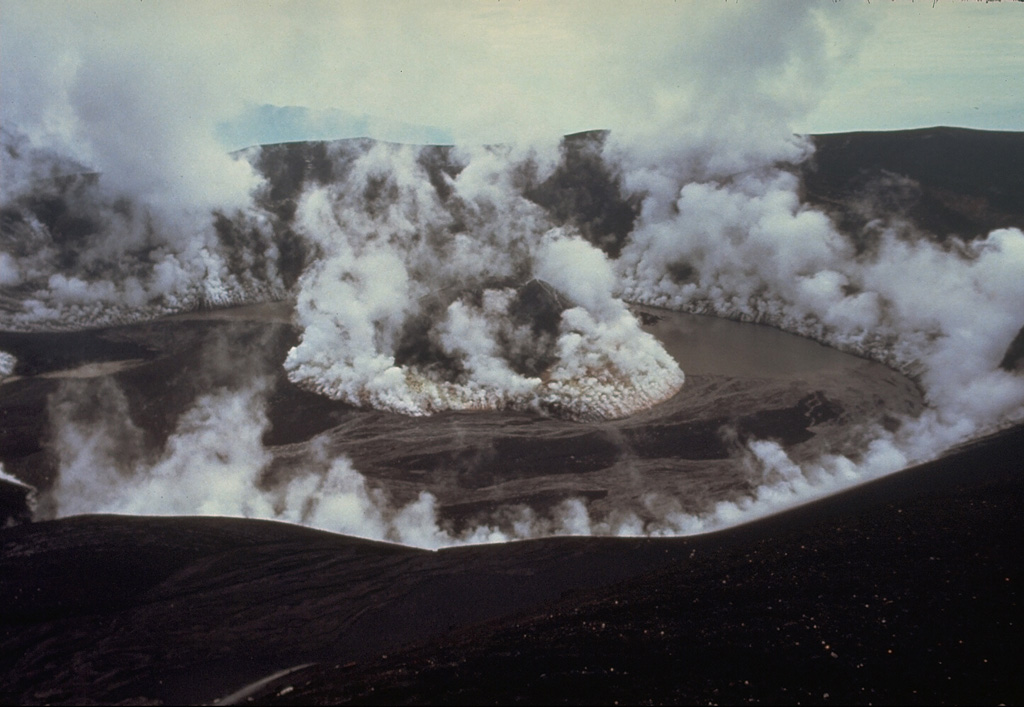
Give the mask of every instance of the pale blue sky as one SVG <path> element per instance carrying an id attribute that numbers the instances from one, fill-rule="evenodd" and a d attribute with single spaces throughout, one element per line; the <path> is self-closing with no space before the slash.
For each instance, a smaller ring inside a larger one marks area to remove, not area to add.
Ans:
<path id="1" fill-rule="evenodd" d="M 595 128 L 646 133 L 759 130 L 766 133 L 893 129 L 941 124 L 993 129 L 1024 130 L 1024 2 L 865 0 L 770 3 L 757 0 L 706 3 L 615 0 L 523 2 L 311 1 L 165 0 L 62 2 L 3 0 L 0 15 L 0 121 L 38 142 L 74 144 L 82 157 L 166 141 L 208 142 L 233 148 L 248 142 L 365 134 L 402 141 L 489 141 L 542 137 Z"/>
<path id="2" fill-rule="evenodd" d="M 858 6 L 858 14 L 870 16 L 874 23 L 855 56 L 833 69 L 832 84 L 824 94 L 819 107 L 797 123 L 798 130 L 813 132 L 891 129 L 941 124 L 988 129 L 1024 130 L 1024 3 L 944 0 L 937 2 L 894 2 L 887 0 Z"/>
<path id="3" fill-rule="evenodd" d="M 837 36 L 830 46 L 837 52 L 821 79 L 815 108 L 791 118 L 796 132 L 825 132 L 898 129 L 942 124 L 985 129 L 1024 130 L 1024 3 L 941 0 L 937 2 L 847 2 L 841 10 L 822 3 L 818 10 Z M 591 66 L 595 82 L 600 82 L 601 59 L 616 53 L 615 44 L 621 42 L 621 56 L 628 62 L 630 53 L 647 50 L 644 33 L 617 32 L 615 25 L 632 13 L 597 4 L 589 21 L 609 47 L 595 53 L 592 43 L 595 33 L 575 32 L 552 21 L 550 9 L 527 5 L 507 14 L 499 13 L 496 2 L 482 5 L 494 5 L 487 30 L 501 37 L 511 61 L 524 67 L 537 83 L 511 82 L 510 92 L 531 99 L 532 88 L 543 89 L 545 71 L 555 76 L 568 70 L 587 75 L 586 68 L 573 65 L 582 56 L 595 56 Z M 383 118 L 369 132 L 364 118 L 332 106 L 307 128 L 309 137 L 323 136 L 324 128 L 353 134 L 370 132 L 385 139 L 442 141 L 461 131 L 462 116 L 445 116 L 444 111 L 397 111 L 391 122 L 412 121 L 408 130 L 388 125 Z M 562 133 L 617 123 L 619 106 L 601 105 L 602 96 L 594 95 L 592 114 L 566 112 L 566 118 L 556 128 Z M 738 2 L 711 19 L 743 25 L 749 3 Z M 686 24 L 684 14 L 666 9 L 665 35 Z M 664 46 L 657 24 L 643 23 L 653 48 Z M 658 64 L 638 56 L 638 80 L 642 83 L 643 71 Z M 523 49 L 534 46 L 534 61 L 523 61 Z M 262 127 L 273 133 L 278 124 L 267 120 Z M 537 104 L 548 104 L 553 96 L 537 96 Z M 415 124 L 417 120 L 436 120 L 436 125 Z M 359 106 L 348 104 L 345 109 L 356 112 Z M 548 77 L 555 92 L 558 80 Z M 280 125 L 281 138 L 290 128 Z M 769 20 L 763 31 L 774 30 Z M 490 90 L 481 90 L 489 102 Z M 387 106 L 376 106 L 384 114 Z"/>

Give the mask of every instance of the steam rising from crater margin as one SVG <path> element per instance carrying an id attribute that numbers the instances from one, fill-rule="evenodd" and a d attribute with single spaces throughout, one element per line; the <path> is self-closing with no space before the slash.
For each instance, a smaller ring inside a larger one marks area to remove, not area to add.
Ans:
<path id="1" fill-rule="evenodd" d="M 100 326 L 205 306 L 297 296 L 303 339 L 286 364 L 292 380 L 335 397 L 408 413 L 479 407 L 538 408 L 582 418 L 624 415 L 672 395 L 683 382 L 679 368 L 625 311 L 602 256 L 577 240 L 571 225 L 554 221 L 521 193 L 549 173 L 560 159 L 553 141 L 538 147 L 536 135 L 552 136 L 597 116 L 641 156 L 657 144 L 718 169 L 737 169 L 796 154 L 786 123 L 814 99 L 794 87 L 822 85 L 824 67 L 837 58 L 826 14 L 808 8 L 757 9 L 743 16 L 693 9 L 652 18 L 645 10 L 623 24 L 621 7 L 608 4 L 599 14 L 565 5 L 545 10 L 558 16 L 531 26 L 559 33 L 516 40 L 529 16 L 445 7 L 416 15 L 439 32 L 417 31 L 415 39 L 381 30 L 368 42 L 364 29 L 381 21 L 367 6 L 340 13 L 335 6 L 307 6 L 317 18 L 264 7 L 277 21 L 242 21 L 222 7 L 209 10 L 198 27 L 170 9 L 121 6 L 116 23 L 104 26 L 62 5 L 23 6 L 13 3 L 2 46 L 9 79 L 3 82 L 5 174 L 15 175 L 3 198 L 19 217 L 3 235 L 13 257 L 2 263 L 17 304 L 8 326 Z M 461 106 L 460 142 L 479 142 L 479 126 L 502 125 L 530 149 L 461 151 L 454 170 L 427 181 L 412 152 L 379 147 L 341 169 L 346 176 L 296 194 L 298 214 L 284 214 L 281 200 L 246 159 L 230 159 L 210 146 L 216 123 L 237 112 L 254 91 L 292 91 L 360 60 L 358 52 L 330 54 L 335 47 L 355 47 L 381 67 L 417 66 L 418 86 L 370 70 L 345 83 L 345 100 L 357 97 L 362 111 L 380 105 L 382 85 L 399 85 L 402 104 Z M 541 332 L 533 358 L 551 359 L 544 369 L 511 365 L 503 341 L 516 338 L 499 323 L 509 288 L 544 273 L 569 302 L 555 332 Z M 565 99 L 572 90 L 536 95 L 530 75 L 553 58 L 564 64 L 567 44 L 582 75 L 600 76 L 601 93 L 583 102 Z M 272 72 L 293 64 L 285 46 L 259 29 L 296 24 L 307 32 L 329 31 L 330 41 L 302 43 L 328 52 L 298 73 L 308 80 L 280 82 Z M 493 60 L 460 64 L 440 73 L 422 70 L 437 37 Z M 447 364 L 439 368 L 397 360 L 416 326 Z M 183 50 L 208 71 L 199 79 L 179 62 L 168 72 L 161 52 Z M 77 164 L 100 174 L 40 186 L 37 178 L 81 171 Z M 504 100 L 450 94 L 467 86 L 488 87 Z M 563 257 L 568 251 L 598 268 L 586 275 Z M 490 72 L 511 64 L 526 70 L 495 82 Z M 515 84 L 535 101 L 508 101 L 509 80 Z M 71 224 L 47 207 L 53 201 L 70 204 Z M 758 95 L 758 100 L 721 106 L 724 95 Z M 736 31 L 750 35 L 743 56 L 734 52 Z M 240 65 L 241 48 L 258 46 L 261 55 Z M 64 47 L 52 62 L 26 62 L 23 57 L 52 55 L 54 47 Z M 700 33 L 684 43 L 665 24 Z M 475 291 L 452 298 L 442 294 L 454 284 Z M 641 106 L 648 108 L 643 131 L 632 118 Z M 722 125 L 746 125 L 723 141 Z M 441 306 L 419 304 L 441 292 Z M 545 263 L 561 254 L 563 267 Z M 504 42 L 495 29 L 513 33 Z"/>
<path id="2" fill-rule="evenodd" d="M 600 396 L 600 378 L 589 373 L 611 362 L 640 376 L 644 354 L 659 360 L 613 293 L 662 306 L 772 323 L 913 371 L 924 387 L 929 409 L 896 430 L 873 429 L 861 455 L 830 455 L 799 465 L 775 441 L 752 441 L 744 453 L 754 487 L 748 495 L 715 503 L 695 514 L 653 488 L 641 499 L 644 507 L 593 518 L 584 501 L 569 499 L 546 518 L 520 506 L 458 533 L 439 518 L 436 500 L 426 489 L 412 503 L 397 503 L 358 474 L 347 459 L 315 452 L 287 483 L 266 486 L 262 389 L 243 386 L 199 396 L 156 458 L 135 451 L 131 420 L 120 413 L 99 426 L 53 408 L 62 481 L 53 496 L 59 514 L 100 510 L 153 513 L 194 512 L 279 518 L 345 532 L 433 547 L 552 534 L 676 535 L 703 531 L 754 518 L 934 457 L 951 446 L 1024 418 L 1024 377 L 999 365 L 1023 320 L 1024 233 L 1016 229 L 998 229 L 982 239 L 942 247 L 904 222 L 875 222 L 871 249 L 856 250 L 850 235 L 839 233 L 825 215 L 799 203 L 796 179 L 783 167 L 767 166 L 727 178 L 706 170 L 699 182 L 673 165 L 621 162 L 622 187 L 641 197 L 639 217 L 615 260 L 551 220 L 512 183 L 531 156 L 508 161 L 508 153 L 485 149 L 475 171 L 473 154 L 438 188 L 420 168 L 422 153 L 409 147 L 378 146 L 349 162 L 349 176 L 304 190 L 296 208 L 296 231 L 315 246 L 317 256 L 296 282 L 302 339 L 286 363 L 291 378 L 311 387 L 345 386 L 326 393 L 404 413 L 482 405 L 541 407 L 557 366 L 576 361 L 592 396 L 562 387 L 575 416 L 616 408 L 622 397 Z M 547 281 L 565 299 L 553 330 L 510 333 L 517 290 L 504 282 Z M 514 369 L 508 341 L 526 339 L 535 354 L 551 353 L 548 381 Z M 438 369 L 415 357 L 425 349 L 446 365 Z M 82 397 L 68 387 L 69 401 Z"/>
<path id="3" fill-rule="evenodd" d="M 773 323 L 914 370 L 925 390 L 929 409 L 896 430 L 872 429 L 861 455 L 830 455 L 799 465 L 776 442 L 752 441 L 744 452 L 754 489 L 740 499 L 722 500 L 695 514 L 653 488 L 643 498 L 646 521 L 629 508 L 609 517 L 593 518 L 585 502 L 571 499 L 544 518 L 521 506 L 460 533 L 446 527 L 428 490 L 411 503 L 399 504 L 364 480 L 347 459 L 315 452 L 292 481 L 269 487 L 262 481 L 268 455 L 259 442 L 265 426 L 261 389 L 244 386 L 200 396 L 156 459 L 133 453 L 130 418 L 96 427 L 54 408 L 62 484 L 54 495 L 58 514 L 100 509 L 151 513 L 206 512 L 287 519 L 350 533 L 436 547 L 462 542 L 494 541 L 556 533 L 676 535 L 709 530 L 770 513 L 928 459 L 958 443 L 1024 419 L 1024 377 L 999 365 L 1023 320 L 1024 232 L 1002 228 L 979 240 L 942 247 L 904 222 L 874 223 L 874 248 L 860 251 L 820 213 L 799 203 L 795 180 L 785 169 L 766 167 L 741 176 L 680 181 L 676 167 L 651 165 L 623 173 L 624 184 L 657 184 L 645 192 L 638 221 L 615 261 L 565 229 L 549 228 L 538 208 L 501 180 L 517 171 L 501 162 L 483 179 L 485 199 L 452 180 L 447 184 L 452 202 L 435 212 L 438 189 L 416 171 L 415 150 L 385 146 L 368 160 L 379 171 L 362 181 L 393 197 L 366 202 L 365 188 L 332 195 L 330 184 L 307 191 L 297 208 L 297 228 L 310 238 L 322 233 L 320 256 L 298 281 L 304 340 L 289 357 L 289 374 L 303 381 L 356 381 L 350 395 L 380 394 L 373 404 L 397 409 L 431 402 L 405 378 L 389 379 L 406 334 L 458 362 L 445 376 L 461 369 L 470 394 L 474 374 L 514 401 L 522 379 L 536 385 L 497 356 L 515 292 L 499 283 L 511 272 L 549 280 L 580 305 L 561 311 L 554 341 L 561 360 L 608 362 L 615 346 L 567 357 L 562 350 L 594 326 L 613 343 L 616 324 L 630 335 L 637 325 L 620 317 L 622 305 L 609 291 L 664 306 Z M 453 225 L 469 223 L 475 213 L 516 214 L 519 231 L 492 232 L 481 222 L 479 239 L 460 238 Z M 319 378 L 297 376 L 300 355 L 325 364 Z M 445 271 L 448 262 L 463 263 L 468 253 L 482 253 L 485 268 Z M 386 363 L 359 379 L 361 350 Z M 451 273 L 453 295 L 429 280 L 435 269 Z M 368 274 L 390 263 L 395 276 L 384 282 Z M 423 231 L 412 228 L 411 213 L 422 219 Z M 419 375 L 441 388 L 425 367 Z M 398 165 L 398 177 L 379 165 Z M 235 434 L 203 434 L 231 428 Z M 424 364 L 411 361 L 406 374 Z M 402 165 L 414 175 L 403 181 Z M 638 349 L 625 348 L 632 361 Z"/>
<path id="4" fill-rule="evenodd" d="M 302 329 L 302 341 L 289 354 L 285 367 L 291 380 L 333 398 L 414 415 L 449 409 L 539 408 L 583 420 L 622 416 L 672 396 L 684 382 L 678 366 L 613 294 L 617 281 L 605 254 L 569 230 L 553 226 L 542 208 L 524 197 L 517 181 L 543 182 L 551 164 L 534 150 L 521 157 L 499 148 L 460 152 L 452 175 L 441 170 L 434 185 L 416 149 L 379 143 L 354 161 L 344 178 L 303 194 L 296 213 L 297 232 L 316 246 L 318 257 L 300 279 L 296 320 Z M 539 320 L 545 313 L 521 306 L 513 286 L 533 277 L 546 284 L 569 303 L 547 327 Z M 408 364 L 395 357 L 411 349 Z"/>
<path id="5" fill-rule="evenodd" d="M 762 512 L 929 457 L 957 442 L 1020 419 L 1024 395 L 1020 376 L 998 364 L 1022 322 L 1022 232 L 1008 228 L 961 247 L 939 247 L 904 223 L 873 223 L 874 248 L 859 253 L 824 215 L 801 204 L 790 166 L 809 156 L 809 142 L 791 136 L 791 120 L 813 105 L 834 61 L 835 24 L 810 5 L 757 6 L 747 15 L 645 16 L 635 23 L 561 4 L 564 21 L 544 25 L 586 39 L 554 54 L 581 62 L 580 71 L 550 71 L 539 63 L 503 61 L 511 46 L 476 23 L 458 24 L 457 37 L 495 60 L 438 70 L 418 43 L 450 40 L 451 11 L 437 13 L 430 26 L 366 52 L 319 57 L 277 82 L 267 68 L 287 66 L 296 52 L 258 26 L 302 28 L 334 35 L 302 46 L 368 49 L 356 22 L 257 17 L 213 8 L 205 23 L 184 22 L 168 4 L 149 15 L 133 3 L 114 7 L 124 16 L 116 26 L 88 21 L 89 6 L 5 4 L 2 42 L 3 207 L 15 213 L 0 232 L 0 279 L 5 327 L 86 326 L 141 319 L 200 306 L 297 296 L 303 339 L 286 364 L 293 380 L 339 397 L 406 412 L 483 405 L 551 408 L 580 401 L 576 415 L 621 413 L 670 393 L 682 376 L 622 313 L 621 297 L 687 310 L 768 322 L 914 372 L 925 387 L 931 409 L 894 433 L 879 429 L 859 458 L 828 456 L 800 467 L 771 441 L 750 444 L 747 458 L 758 485 L 745 501 L 723 503 L 697 516 L 676 513 L 664 499 L 648 499 L 668 511 L 653 525 L 591 519 L 580 502 L 566 504 L 564 519 L 517 525 L 519 535 L 569 527 L 575 532 L 687 533 Z M 502 125 L 524 138 L 600 125 L 613 130 L 603 155 L 627 198 L 643 204 L 630 234 L 609 257 L 523 197 L 521 180 L 540 181 L 558 160 L 550 143 L 519 151 L 463 150 L 438 180 L 425 179 L 414 150 L 382 147 L 343 164 L 348 172 L 280 199 L 247 160 L 229 157 L 213 142 L 214 127 L 253 100 L 302 105 L 336 84 L 366 112 L 423 104 L 415 122 L 432 123 L 436 105 L 460 106 L 464 142 L 483 143 L 479 126 Z M 360 483 L 343 460 L 325 460 L 304 487 L 261 488 L 259 386 L 201 394 L 157 457 L 139 448 L 131 424 L 111 425 L 54 404 L 61 460 L 60 513 L 107 507 L 153 512 L 187 488 L 177 508 L 314 520 L 319 498 L 351 499 L 367 534 L 395 535 L 392 518 L 416 519 L 432 538 L 429 497 L 404 516 Z M 522 357 L 506 345 L 522 336 L 506 331 L 518 287 L 532 278 L 547 281 L 567 299 L 554 328 L 530 333 L 533 348 Z M 550 90 L 542 110 L 522 97 L 564 75 L 574 82 Z M 442 366 L 417 359 L 409 343 L 427 344 Z M 239 449 L 219 449 L 231 435 L 207 436 L 202 430 L 236 430 Z M 557 267 L 568 253 L 591 269 Z M 418 69 L 402 77 L 390 52 Z M 688 23 L 703 33 L 682 42 Z M 204 69 L 202 82 L 180 54 Z M 101 412 L 125 423 L 117 407 Z M 527 67 L 509 80 L 506 66 Z"/>
<path id="6" fill-rule="evenodd" d="M 125 395 L 110 378 L 64 381 L 50 405 L 51 424 L 56 432 L 52 445 L 61 462 L 58 484 L 43 497 L 44 514 L 62 516 L 89 513 L 160 515 L 211 515 L 267 518 L 302 524 L 341 533 L 429 548 L 556 534 L 583 534 L 591 531 L 585 506 L 576 501 L 566 501 L 551 517 L 539 518 L 526 507 L 503 510 L 491 525 L 484 524 L 456 533 L 439 520 L 436 496 L 425 490 L 405 505 L 396 503 L 386 492 L 369 484 L 344 456 L 329 456 L 324 438 L 312 440 L 287 480 L 275 482 L 266 480 L 271 454 L 261 443 L 268 424 L 266 413 L 266 378 L 238 387 L 226 385 L 198 396 L 178 420 L 174 431 L 160 450 L 147 450 L 143 432 L 134 424 Z"/>

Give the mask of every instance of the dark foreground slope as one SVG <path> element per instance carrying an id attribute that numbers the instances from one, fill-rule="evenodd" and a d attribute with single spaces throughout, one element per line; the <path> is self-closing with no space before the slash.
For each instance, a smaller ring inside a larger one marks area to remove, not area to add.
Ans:
<path id="1" fill-rule="evenodd" d="M 1021 589 L 1024 576 L 1019 559 L 1024 484 L 1020 476 L 1024 429 L 978 443 L 959 454 L 777 517 L 714 535 L 671 542 L 673 559 L 668 566 L 607 588 L 590 590 L 514 617 L 466 629 L 398 655 L 339 668 L 319 667 L 286 678 L 255 697 L 261 703 L 648 703 L 1020 703 L 1024 696 Z"/>
<path id="2" fill-rule="evenodd" d="M 82 517 L 0 530 L 0 702 L 13 703 L 209 701 L 286 667 L 315 662 L 239 699 L 266 703 L 695 702 L 1018 703 L 1024 699 L 1020 543 L 1024 429 L 1017 428 L 941 460 L 791 512 L 718 534 L 685 539 L 646 540 L 556 539 L 430 553 L 339 537 L 281 524 L 223 519 Z"/>

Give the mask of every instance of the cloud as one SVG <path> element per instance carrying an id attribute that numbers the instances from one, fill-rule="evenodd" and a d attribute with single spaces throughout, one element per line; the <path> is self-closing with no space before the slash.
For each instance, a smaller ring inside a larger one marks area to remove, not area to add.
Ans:
<path id="1" fill-rule="evenodd" d="M 240 57 L 246 40 L 225 30 L 232 21 L 227 7 L 174 6 L 169 4 L 103 3 L 80 5 L 12 2 L 4 4 L 4 21 L 1 26 L 3 78 L 0 94 L 5 128 L 24 134 L 33 147 L 53 149 L 100 173 L 115 192 L 127 193 L 174 212 L 245 204 L 257 181 L 248 164 L 231 159 L 215 139 L 212 129 L 215 121 L 237 112 L 242 106 L 236 82 L 242 79 Z"/>
<path id="2" fill-rule="evenodd" d="M 193 144 L 193 162 L 210 145 L 216 124 L 242 116 L 251 105 L 295 106 L 317 113 L 334 110 L 450 130 L 459 143 L 505 141 L 597 128 L 655 133 L 700 129 L 702 114 L 711 114 L 752 135 L 773 131 L 779 123 L 812 107 L 834 62 L 839 37 L 857 34 L 844 8 L 685 5 L 608 2 L 516 3 L 489 4 L 392 2 L 217 3 L 212 5 L 96 2 L 83 6 L 41 2 L 6 2 L 4 28 L 5 118 L 33 129 L 33 139 L 58 138 L 100 170 L 136 157 L 174 162 L 175 154 L 163 145 Z M 723 108 L 743 102 L 750 107 L 738 114 Z M 146 181 L 156 177 L 140 165 L 136 176 Z M 152 186 L 174 186 L 166 172 Z"/>
<path id="3" fill-rule="evenodd" d="M 1001 130 L 1024 130 L 1020 98 L 1024 93 L 1024 58 L 1016 40 L 1024 30 L 1024 13 L 1018 3 L 975 3 L 953 2 L 923 3 L 889 2 L 860 5 L 856 14 L 872 25 L 859 51 L 834 67 L 831 85 L 816 108 L 793 125 L 799 132 L 834 132 L 868 130 L 889 130 L 946 125 Z"/>

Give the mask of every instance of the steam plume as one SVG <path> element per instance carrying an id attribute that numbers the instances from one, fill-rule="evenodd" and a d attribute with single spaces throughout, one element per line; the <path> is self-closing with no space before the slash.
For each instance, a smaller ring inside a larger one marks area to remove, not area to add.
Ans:
<path id="1" fill-rule="evenodd" d="M 139 320 L 206 306 L 294 298 L 301 340 L 284 362 L 289 379 L 315 391 L 356 404 L 415 415 L 450 409 L 517 408 L 587 420 L 626 415 L 675 394 L 684 374 L 627 311 L 624 300 L 774 325 L 892 365 L 921 381 L 929 408 L 894 431 L 872 430 L 861 454 L 797 463 L 774 441 L 753 441 L 744 452 L 755 490 L 692 514 L 652 490 L 640 508 L 597 519 L 582 500 L 569 499 L 548 518 L 518 507 L 461 533 L 444 526 L 428 490 L 403 505 L 372 486 L 344 457 L 331 457 L 318 444 L 287 479 L 274 479 L 265 447 L 267 377 L 200 392 L 166 441 L 153 448 L 112 381 L 65 382 L 51 402 L 52 441 L 61 474 L 49 500 L 57 512 L 219 513 L 271 517 L 428 546 L 556 533 L 673 534 L 699 531 L 763 514 L 923 460 L 971 437 L 1020 421 L 1024 412 L 1023 376 L 999 367 L 1007 347 L 1024 324 L 1024 234 L 1013 228 L 942 246 L 905 224 L 877 221 L 858 234 L 840 233 L 826 214 L 801 204 L 796 167 L 811 154 L 811 141 L 791 135 L 790 123 L 813 105 L 837 59 L 835 23 L 820 9 L 798 3 L 735 16 L 691 8 L 626 23 L 618 11 L 594 13 L 559 4 L 546 28 L 578 33 L 568 47 L 516 27 L 505 41 L 485 16 L 447 7 L 422 19 L 430 26 L 368 47 L 363 27 L 383 24 L 361 8 L 349 18 L 334 5 L 295 12 L 267 6 L 250 21 L 228 8 L 203 9 L 205 22 L 184 21 L 172 6 L 117 5 L 118 24 L 93 23 L 85 6 L 8 3 L 0 26 L 3 188 L 0 239 L 0 322 L 5 329 L 78 328 Z M 323 154 L 283 153 L 288 182 L 262 178 L 277 152 L 256 148 L 227 156 L 213 138 L 216 127 L 257 98 L 282 105 L 358 101 L 354 109 L 434 125 L 451 105 L 462 107 L 452 131 L 469 145 L 494 141 L 490 126 L 500 126 L 502 146 L 450 149 L 357 143 L 318 147 Z M 589 127 L 596 120 L 613 133 L 598 155 L 614 196 L 639 210 L 622 234 L 594 234 L 536 196 L 566 158 L 554 143 L 534 139 Z M 306 31 L 325 52 L 280 82 L 272 69 L 295 64 L 278 28 Z M 483 60 L 441 70 L 432 43 L 451 40 Z M 575 70 L 553 71 L 536 57 L 553 57 Z M 0 354 L 0 376 L 15 362 Z"/>
<path id="2" fill-rule="evenodd" d="M 423 414 L 446 409 L 514 408 L 556 410 L 583 419 L 622 415 L 671 396 L 684 381 L 678 367 L 613 295 L 616 280 L 606 257 L 587 242 L 551 224 L 541 208 L 524 197 L 516 180 L 540 181 L 554 160 L 532 151 L 521 156 L 501 147 L 461 154 L 450 174 L 442 171 L 431 180 L 416 149 L 380 144 L 356 159 L 343 179 L 305 194 L 296 215 L 299 232 L 316 244 L 320 257 L 299 281 L 297 320 L 303 331 L 301 343 L 291 351 L 285 365 L 292 380 L 334 398 L 409 414 Z M 510 332 L 517 300 L 515 286 L 534 277 L 547 282 L 571 304 L 547 333 L 529 325 Z M 509 344 L 526 348 L 534 360 L 544 358 L 553 341 L 553 364 L 547 370 L 514 369 Z M 434 351 L 426 365 L 395 360 L 402 350 Z"/>

